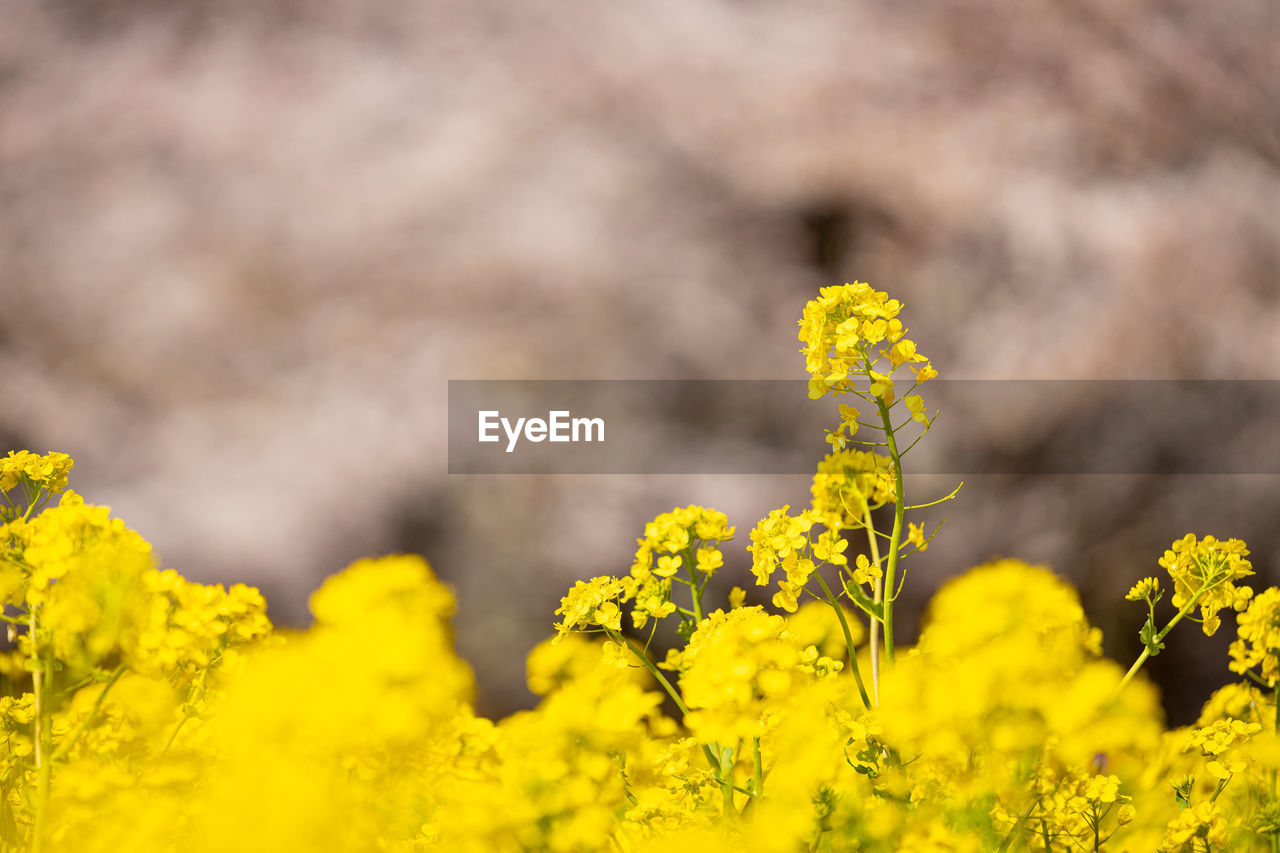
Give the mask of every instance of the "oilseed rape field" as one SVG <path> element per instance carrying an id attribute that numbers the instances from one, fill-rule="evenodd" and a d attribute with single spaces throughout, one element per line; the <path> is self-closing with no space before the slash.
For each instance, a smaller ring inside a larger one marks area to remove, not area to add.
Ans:
<path id="1" fill-rule="evenodd" d="M 933 422 L 925 397 L 937 371 L 907 335 L 899 302 L 863 283 L 825 288 L 804 309 L 799 335 L 812 399 L 834 398 L 828 455 L 816 463 L 809 506 L 777 508 L 745 532 L 712 507 L 686 506 L 639 523 L 634 563 L 569 588 L 526 668 L 538 706 L 497 721 L 476 715 L 471 668 L 454 652 L 450 622 L 456 601 L 423 559 L 409 554 L 361 560 L 325 581 L 309 600 L 315 622 L 305 631 L 273 630 L 262 595 L 252 587 L 197 584 L 158 565 L 144 536 L 68 487 L 74 461 L 65 454 L 15 451 L 0 459 L 0 586 L 9 641 L 0 659 L 0 835 L 5 851 L 401 850 L 484 851 L 1115 851 L 1179 853 L 1280 850 L 1280 722 L 1280 588 L 1254 592 L 1245 542 L 1180 530 L 1126 597 L 1145 617 L 1136 661 L 1108 660 L 1073 588 L 1049 569 L 1010 559 L 972 568 L 940 588 L 915 639 L 894 626 L 909 559 L 939 535 L 912 520 L 917 511 L 958 495 L 907 495 L 902 460 Z M 1194 725 L 1170 730 L 1142 668 L 1174 631 L 1235 634 L 1228 655 L 1239 680 L 1206 697 Z M 710 591 L 728 550 L 746 546 L 752 567 L 722 600 Z M 675 628 L 678 645 L 659 657 L 652 639 L 660 622 Z M 746 605 L 751 586 L 760 587 L 769 606 Z"/>

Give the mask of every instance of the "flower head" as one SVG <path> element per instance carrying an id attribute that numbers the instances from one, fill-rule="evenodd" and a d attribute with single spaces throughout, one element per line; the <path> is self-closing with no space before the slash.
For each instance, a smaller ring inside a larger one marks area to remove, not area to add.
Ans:
<path id="1" fill-rule="evenodd" d="M 1237 618 L 1238 639 L 1231 644 L 1230 651 L 1231 660 L 1230 669 L 1234 672 L 1242 674 L 1259 667 L 1261 680 L 1269 687 L 1274 687 L 1280 678 L 1280 589 L 1272 587 L 1255 596 L 1246 611 Z"/>
<path id="2" fill-rule="evenodd" d="M 806 357 L 806 368 L 811 375 L 810 396 L 816 399 L 828 393 L 841 393 L 852 390 L 852 379 L 877 371 L 877 363 L 883 358 L 889 362 L 886 372 L 877 372 L 872 381 L 881 387 L 872 393 L 891 403 L 893 386 L 889 375 L 904 364 L 924 363 L 924 367 L 916 371 L 916 381 L 924 381 L 937 373 L 929 365 L 927 358 L 917 352 L 915 343 L 903 337 L 907 330 L 897 317 L 902 303 L 860 281 L 840 286 L 822 288 L 819 297 L 806 305 L 800 324 L 799 338 L 805 345 L 801 351 Z"/>
<path id="3" fill-rule="evenodd" d="M 560 607 L 555 611 L 556 615 L 565 617 L 555 626 L 558 640 L 580 626 L 585 627 L 599 626 L 615 631 L 621 631 L 619 607 L 616 600 L 629 588 L 625 580 L 601 575 L 589 581 L 579 581 L 562 599 Z"/>
<path id="4" fill-rule="evenodd" d="M 1193 601 L 1199 604 L 1205 635 L 1213 636 L 1220 624 L 1219 611 L 1227 607 L 1244 610 L 1253 591 L 1247 587 L 1237 587 L 1234 582 L 1253 574 L 1251 564 L 1244 558 L 1249 553 L 1243 541 L 1236 539 L 1221 541 L 1210 535 L 1199 540 L 1191 533 L 1174 542 L 1159 561 L 1159 565 L 1167 571 L 1174 584 L 1173 605 L 1181 609 Z"/>
<path id="5" fill-rule="evenodd" d="M 862 523 L 864 514 L 863 503 L 873 508 L 894 501 L 894 478 L 892 460 L 887 456 L 866 451 L 840 450 L 828 454 L 818 465 L 811 487 L 813 509 L 823 524 L 829 528 L 856 526 Z"/>

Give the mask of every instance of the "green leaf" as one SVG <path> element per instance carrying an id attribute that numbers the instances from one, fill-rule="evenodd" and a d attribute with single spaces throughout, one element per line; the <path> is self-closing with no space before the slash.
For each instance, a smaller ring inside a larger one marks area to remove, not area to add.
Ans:
<path id="1" fill-rule="evenodd" d="M 873 601 L 859 585 L 846 578 L 841 578 L 844 590 L 854 604 L 874 619 L 883 622 L 883 605 Z"/>
<path id="2" fill-rule="evenodd" d="M 1194 785 L 1194 776 L 1187 775 L 1180 782 L 1173 785 L 1175 794 L 1175 798 L 1180 809 L 1186 809 L 1191 806 L 1190 799 L 1191 791 Z"/>
<path id="3" fill-rule="evenodd" d="M 1140 640 L 1144 645 L 1148 651 L 1151 657 L 1155 657 L 1165 648 L 1165 644 L 1157 639 L 1158 633 L 1153 621 L 1150 617 L 1140 631 Z"/>

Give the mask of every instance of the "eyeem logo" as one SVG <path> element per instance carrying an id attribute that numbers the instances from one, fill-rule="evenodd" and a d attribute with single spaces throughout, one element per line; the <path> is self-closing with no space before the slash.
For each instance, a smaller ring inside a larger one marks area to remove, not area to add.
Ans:
<path id="1" fill-rule="evenodd" d="M 561 443 L 604 442 L 604 418 L 573 418 L 568 410 L 554 410 L 549 412 L 546 420 L 539 418 L 517 418 L 513 424 L 510 419 L 503 417 L 498 410 L 483 410 L 478 412 L 478 441 L 484 443 L 500 442 L 499 426 L 506 435 L 507 441 L 505 452 L 512 453 L 521 437 L 531 442 L 538 443 L 548 440 Z"/>

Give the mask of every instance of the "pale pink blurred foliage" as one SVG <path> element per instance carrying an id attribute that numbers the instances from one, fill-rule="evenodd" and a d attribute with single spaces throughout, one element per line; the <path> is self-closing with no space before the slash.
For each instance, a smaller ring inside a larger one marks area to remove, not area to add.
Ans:
<path id="1" fill-rule="evenodd" d="M 547 632 L 557 597 L 575 578 L 622 570 L 646 519 L 677 504 L 702 501 L 727 511 L 742 535 L 771 506 L 805 501 L 804 478 L 448 478 L 444 470 L 446 378 L 799 378 L 794 321 L 818 286 L 861 278 L 904 299 L 913 336 L 949 377 L 1280 377 L 1280 23 L 1273 1 L 1049 0 L 935 3 L 666 0 L 626 3 L 473 0 L 165 3 L 124 0 L 12 0 L 0 33 L 0 434 L 12 444 L 74 453 L 77 487 L 149 536 L 166 562 L 198 578 L 260 582 L 280 619 L 300 619 L 306 589 L 357 555 L 419 546 L 460 593 L 459 639 L 495 708 L 517 701 L 524 650 Z M 1272 480 L 974 483 L 914 581 L 918 601 L 939 578 L 998 552 L 1050 561 L 1085 586 L 1089 603 L 1105 608 L 1186 528 L 1249 539 L 1264 573 L 1275 553 L 1256 553 L 1278 505 Z M 994 436 L 1044 433 L 1070 411 L 991 415 Z"/>

